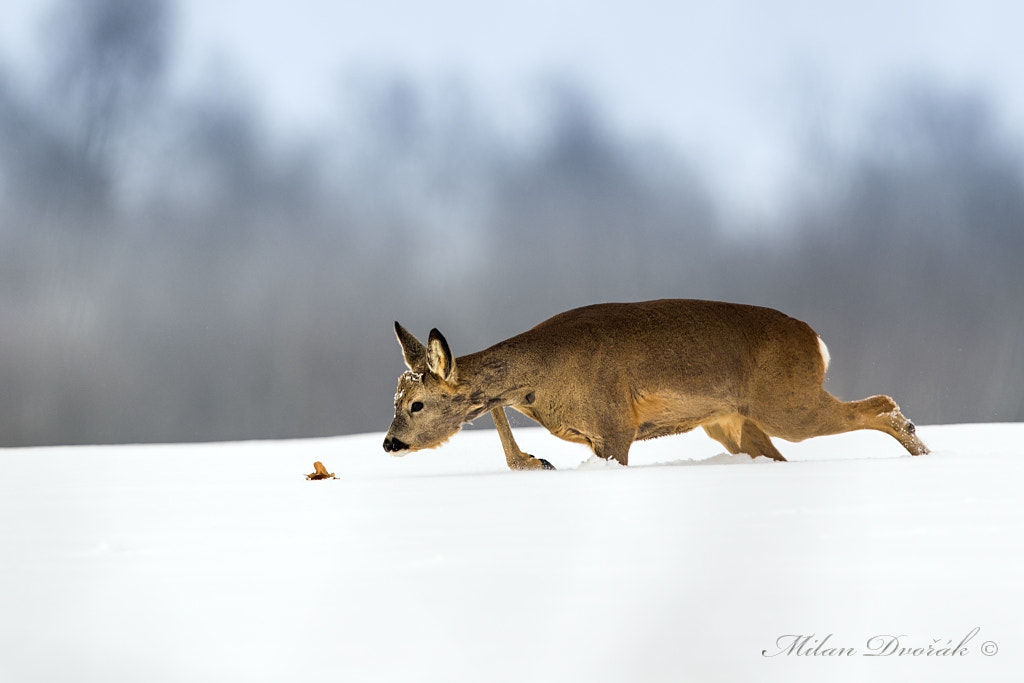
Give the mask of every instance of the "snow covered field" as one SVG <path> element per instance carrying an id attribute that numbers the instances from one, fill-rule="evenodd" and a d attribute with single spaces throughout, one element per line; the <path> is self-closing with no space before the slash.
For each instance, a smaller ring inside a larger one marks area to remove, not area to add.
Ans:
<path id="1" fill-rule="evenodd" d="M 515 430 L 523 449 L 550 460 L 560 472 L 508 472 L 494 431 L 464 431 L 440 449 L 394 458 L 383 453 L 380 434 L 304 441 L 0 450 L 0 681 L 667 681 L 1007 681 L 1024 671 L 1024 451 L 1024 424 L 921 427 L 932 454 L 912 459 L 889 436 L 864 432 L 779 445 L 789 464 L 727 456 L 701 432 L 634 445 L 629 469 L 584 461 L 589 452 L 536 429 Z M 338 480 L 305 481 L 315 460 L 321 460 Z"/>

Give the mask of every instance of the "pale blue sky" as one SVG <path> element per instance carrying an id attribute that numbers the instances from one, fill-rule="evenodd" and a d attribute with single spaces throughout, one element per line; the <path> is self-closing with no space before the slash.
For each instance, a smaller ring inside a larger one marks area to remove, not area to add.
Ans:
<path id="1" fill-rule="evenodd" d="M 460 77 L 514 127 L 538 78 L 553 75 L 578 81 L 600 104 L 612 123 L 632 136 L 667 139 L 708 171 L 714 183 L 741 196 L 753 212 L 769 208 L 776 187 L 799 171 L 792 144 L 808 103 L 827 109 L 833 127 L 857 119 L 867 100 L 908 76 L 925 76 L 958 87 L 975 87 L 988 94 L 1013 128 L 1024 128 L 1024 57 L 1019 28 L 1024 25 L 1024 4 L 1010 0 L 930 1 L 902 0 L 668 2 L 664 0 L 519 0 L 513 4 L 462 0 L 346 2 L 331 0 L 179 0 L 174 80 L 183 90 L 204 79 L 214 63 L 235 70 L 275 126 L 284 132 L 315 128 L 334 115 L 338 103 L 340 74 L 353 69 L 391 69 L 427 79 Z M 51 2 L 25 0 L 0 7 L 0 58 L 26 64 L 45 47 L 35 19 Z"/>

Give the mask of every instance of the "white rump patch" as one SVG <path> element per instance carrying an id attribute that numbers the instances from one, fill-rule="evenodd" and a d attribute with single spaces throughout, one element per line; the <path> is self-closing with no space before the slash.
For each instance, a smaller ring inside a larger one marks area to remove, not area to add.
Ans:
<path id="1" fill-rule="evenodd" d="M 830 363 L 830 354 L 828 349 L 824 341 L 823 341 L 819 335 L 818 340 L 820 353 L 823 361 L 826 372 Z"/>

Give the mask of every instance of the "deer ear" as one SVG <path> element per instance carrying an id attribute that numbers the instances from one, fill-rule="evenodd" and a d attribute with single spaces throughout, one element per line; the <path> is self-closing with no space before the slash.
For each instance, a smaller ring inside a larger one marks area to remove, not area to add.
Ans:
<path id="1" fill-rule="evenodd" d="M 426 347 L 396 321 L 395 324 L 395 334 L 401 346 L 405 363 L 410 370 L 417 371 L 422 371 L 426 361 Z"/>
<path id="2" fill-rule="evenodd" d="M 445 381 L 450 381 L 455 375 L 455 361 L 447 342 L 441 333 L 436 328 L 430 331 L 426 353 L 427 366 L 431 373 Z"/>

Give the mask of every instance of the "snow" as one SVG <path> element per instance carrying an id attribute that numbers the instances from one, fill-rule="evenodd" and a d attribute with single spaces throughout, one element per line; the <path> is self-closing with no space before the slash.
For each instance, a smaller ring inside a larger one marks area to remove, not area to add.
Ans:
<path id="1" fill-rule="evenodd" d="M 381 451 L 382 434 L 302 441 L 0 450 L 0 681 L 571 681 L 962 681 L 1007 681 L 1024 669 L 1021 578 L 1024 574 L 1023 424 L 921 426 L 933 454 L 914 458 L 887 436 L 866 431 L 778 446 L 790 463 L 721 454 L 719 445 L 699 433 L 634 445 L 629 468 L 588 459 L 589 451 L 532 428 L 515 430 L 521 447 L 552 462 L 560 471 L 508 472 L 494 431 L 464 431 L 440 449 L 394 458 Z M 888 635 L 923 654 L 865 657 L 870 639 Z M 305 481 L 314 461 L 321 460 L 338 480 Z M 955 655 L 929 656 L 926 649 L 952 651 L 977 627 L 977 632 Z"/>

